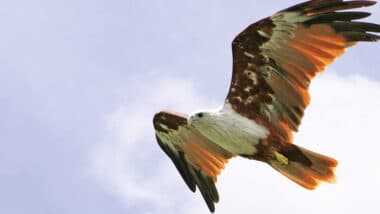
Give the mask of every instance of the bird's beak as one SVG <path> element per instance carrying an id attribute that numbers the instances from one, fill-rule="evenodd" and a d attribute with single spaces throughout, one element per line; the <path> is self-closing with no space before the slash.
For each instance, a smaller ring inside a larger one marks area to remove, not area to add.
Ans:
<path id="1" fill-rule="evenodd" d="M 190 127 L 192 125 L 193 117 L 194 116 L 190 116 L 187 121 L 187 123 Z"/>

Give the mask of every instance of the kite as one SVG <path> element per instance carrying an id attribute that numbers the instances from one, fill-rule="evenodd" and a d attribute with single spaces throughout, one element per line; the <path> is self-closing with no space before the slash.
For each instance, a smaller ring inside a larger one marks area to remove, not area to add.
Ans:
<path id="1" fill-rule="evenodd" d="M 233 59 L 233 68 L 231 84 L 224 104 L 218 109 L 197 112 L 190 115 L 168 111 L 160 111 L 154 115 L 153 122 L 157 141 L 162 150 L 170 157 L 188 187 L 194 192 L 198 188 L 210 211 L 214 212 L 219 196 L 215 184 L 218 176 L 230 158 L 237 156 L 266 163 L 292 181 L 307 189 L 315 189 L 320 182 L 333 182 L 335 178 L 334 171 L 338 161 L 330 157 L 314 152 L 293 144 L 293 132 L 297 132 L 306 107 L 310 101 L 308 90 L 311 79 L 346 51 L 344 50 L 360 41 L 372 42 L 379 40 L 380 25 L 356 20 L 370 16 L 370 13 L 348 10 L 375 5 L 376 1 L 313 0 L 298 4 L 276 13 L 249 26 L 234 38 L 232 43 Z"/>

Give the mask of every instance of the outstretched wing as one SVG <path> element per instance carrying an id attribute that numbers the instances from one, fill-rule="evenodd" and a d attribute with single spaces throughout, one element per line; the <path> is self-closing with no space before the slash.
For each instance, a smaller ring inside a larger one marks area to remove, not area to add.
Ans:
<path id="1" fill-rule="evenodd" d="M 370 23 L 353 21 L 369 16 L 371 13 L 352 11 L 336 12 L 348 9 L 370 6 L 377 2 L 371 1 L 314 0 L 293 6 L 249 26 L 235 38 L 232 44 L 233 54 L 233 72 L 231 86 L 225 102 L 231 104 L 235 111 L 270 128 L 272 133 L 285 142 L 292 142 L 292 131 L 296 131 L 301 121 L 305 109 L 309 103 L 308 87 L 311 80 L 317 73 L 323 71 L 326 65 L 332 63 L 334 59 L 343 54 L 346 48 L 360 41 L 375 41 L 380 39 L 377 35 L 370 32 L 380 32 L 380 25 Z"/>
<path id="2" fill-rule="evenodd" d="M 197 186 L 200 191 L 210 210 L 213 212 L 215 208 L 214 203 L 218 202 L 219 198 L 215 183 L 219 174 L 227 162 L 233 155 L 220 147 L 206 138 L 194 129 L 187 125 L 187 116 L 182 114 L 165 111 L 155 114 L 153 121 L 156 132 L 156 137 L 159 144 L 162 149 L 171 159 L 185 182 L 192 191 L 195 192 Z"/>

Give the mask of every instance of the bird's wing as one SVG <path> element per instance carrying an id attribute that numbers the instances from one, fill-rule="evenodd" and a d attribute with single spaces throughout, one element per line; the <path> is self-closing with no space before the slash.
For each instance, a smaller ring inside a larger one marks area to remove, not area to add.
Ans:
<path id="1" fill-rule="evenodd" d="M 218 202 L 219 196 L 215 184 L 217 177 L 227 162 L 233 155 L 220 147 L 206 138 L 197 131 L 187 124 L 187 116 L 179 113 L 165 111 L 155 114 L 153 121 L 156 132 L 156 137 L 159 144 L 163 151 L 170 157 L 183 179 L 190 189 L 194 192 L 197 186 L 200 191 L 210 210 L 213 212 L 215 208 L 214 203 Z"/>
<path id="2" fill-rule="evenodd" d="M 292 142 L 292 131 L 296 131 L 300 123 L 305 109 L 309 103 L 308 87 L 311 80 L 317 73 L 321 71 L 336 58 L 344 53 L 345 49 L 359 41 L 375 41 L 380 39 L 379 35 L 370 32 L 380 32 L 380 25 L 364 22 L 352 21 L 369 16 L 370 12 L 342 11 L 348 9 L 370 6 L 377 2 L 371 1 L 314 0 L 299 4 L 284 10 L 249 26 L 234 39 L 232 44 L 233 54 L 233 73 L 230 88 L 225 102 L 232 105 L 233 109 L 240 114 L 263 124 L 270 128 L 272 133 L 276 133 L 284 142 Z"/>

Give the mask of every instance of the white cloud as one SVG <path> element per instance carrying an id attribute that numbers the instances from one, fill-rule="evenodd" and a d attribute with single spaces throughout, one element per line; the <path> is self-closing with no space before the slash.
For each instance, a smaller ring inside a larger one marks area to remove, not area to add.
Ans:
<path id="1" fill-rule="evenodd" d="M 330 71 L 316 78 L 311 87 L 312 102 L 305 115 L 300 131 L 295 137 L 296 144 L 339 159 L 337 183 L 321 185 L 316 191 L 308 191 L 291 182 L 270 167 L 258 162 L 238 158 L 231 160 L 219 178 L 218 185 L 221 200 L 216 206 L 216 213 L 277 213 L 281 212 L 306 213 L 338 212 L 343 213 L 369 213 L 377 208 L 378 196 L 380 192 L 380 148 L 378 140 L 380 113 L 380 83 L 358 76 L 340 77 Z M 209 213 L 200 194 L 192 194 L 183 183 L 179 175 L 168 159 L 158 148 L 155 142 L 151 121 L 153 115 L 161 106 L 185 112 L 204 106 L 215 107 L 195 91 L 190 83 L 175 79 L 168 79 L 161 89 L 156 83 L 152 85 L 157 89 L 155 95 L 145 96 L 142 103 L 136 103 L 122 107 L 108 118 L 109 132 L 104 144 L 98 145 L 94 152 L 94 172 L 105 187 L 130 204 L 143 207 L 151 207 L 142 213 L 163 213 L 174 209 L 178 213 Z M 140 90 L 141 94 L 146 94 L 147 90 Z"/>

